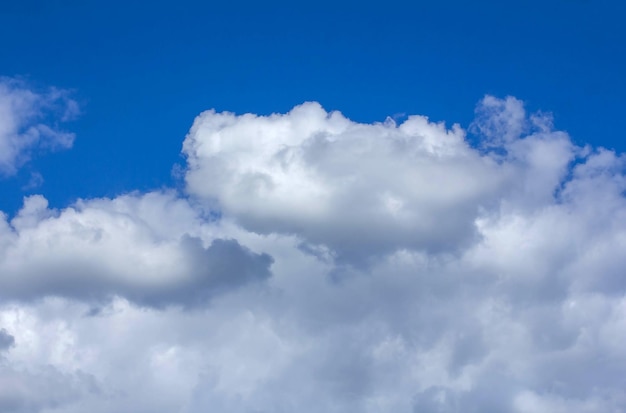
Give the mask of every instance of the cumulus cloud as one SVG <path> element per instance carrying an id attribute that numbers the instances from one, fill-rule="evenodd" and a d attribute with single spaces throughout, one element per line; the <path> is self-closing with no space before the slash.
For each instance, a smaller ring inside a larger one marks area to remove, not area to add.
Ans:
<path id="1" fill-rule="evenodd" d="M 212 239 L 206 243 L 200 238 L 202 223 L 185 200 L 178 199 L 171 193 L 149 193 L 142 195 L 125 195 L 112 200 L 102 199 L 82 201 L 62 211 L 48 210 L 46 199 L 39 195 L 25 198 L 24 206 L 10 222 L 2 222 L 4 243 L 0 249 L 0 296 L 7 298 L 31 299 L 48 296 L 70 297 L 85 300 L 104 300 L 113 295 L 122 295 L 142 304 L 158 306 L 170 304 L 192 305 L 208 300 L 213 294 L 255 281 L 263 280 L 270 276 L 271 256 L 253 253 L 232 239 Z"/>
<path id="2" fill-rule="evenodd" d="M 494 200 L 493 194 L 505 187 L 509 172 L 487 157 L 482 157 L 468 146 L 464 139 L 464 131 L 457 126 L 448 131 L 443 124 L 431 124 L 425 117 L 413 116 L 399 126 L 392 122 L 370 125 L 354 123 L 337 112 L 327 113 L 316 103 L 308 103 L 293 109 L 289 114 L 265 117 L 206 112 L 198 117 L 183 146 L 189 165 L 186 178 L 190 192 L 216 205 L 225 215 L 232 216 L 245 227 L 256 232 L 294 234 L 313 244 L 325 244 L 342 257 L 359 258 L 361 254 L 384 254 L 399 248 L 424 248 L 432 251 L 453 249 L 468 243 L 474 235 L 473 219 L 479 207 Z"/>
<path id="3" fill-rule="evenodd" d="M 485 210 L 497 207 L 502 200 L 515 198 L 515 203 L 530 204 L 550 202 L 554 191 L 575 155 L 576 149 L 565 134 L 537 127 L 520 140 L 526 119 L 522 103 L 512 97 L 502 101 L 487 96 L 476 111 L 480 114 L 474 126 L 483 136 L 483 141 L 503 150 L 484 153 L 470 146 L 465 138 L 465 131 L 455 124 L 449 129 L 442 123 L 432 123 L 424 116 L 411 116 L 399 126 L 392 120 L 377 124 L 361 124 L 350 121 L 338 112 L 326 113 L 318 103 L 306 103 L 283 115 L 260 116 L 205 112 L 197 118 L 183 145 L 189 164 L 186 179 L 189 192 L 236 220 L 247 229 L 261 233 L 296 234 L 308 243 L 330 247 L 340 258 L 353 261 L 403 248 L 442 252 L 454 251 L 470 245 L 478 234 L 475 221 Z M 541 124 L 541 117 L 534 117 L 534 124 Z"/>
<path id="4" fill-rule="evenodd" d="M 68 91 L 53 88 L 40 92 L 29 88 L 24 82 L 14 79 L 0 77 L 0 175 L 13 175 L 19 167 L 29 160 L 35 150 L 55 150 L 71 148 L 74 140 L 74 134 L 62 130 L 58 125 L 75 117 L 79 111 L 77 103 L 68 97 Z"/>
<path id="5" fill-rule="evenodd" d="M 281 412 L 532 413 L 555 412 L 592 413 L 620 412 L 626 404 L 626 277 L 626 199 L 625 156 L 604 149 L 574 146 L 567 134 L 554 129 L 549 114 L 528 114 L 518 99 L 487 97 L 479 103 L 471 132 L 480 135 L 478 144 L 470 145 L 462 127 L 434 123 L 415 115 L 400 123 L 359 124 L 310 102 L 286 114 L 266 116 L 205 112 L 197 118 L 184 143 L 188 199 L 171 192 L 133 193 L 110 199 L 83 200 L 63 210 L 51 210 L 42 196 L 28 197 L 18 215 L 0 220 L 0 321 L 7 343 L 0 359 L 0 377 L 15 396 L 0 394 L 0 411 L 111 412 Z"/>

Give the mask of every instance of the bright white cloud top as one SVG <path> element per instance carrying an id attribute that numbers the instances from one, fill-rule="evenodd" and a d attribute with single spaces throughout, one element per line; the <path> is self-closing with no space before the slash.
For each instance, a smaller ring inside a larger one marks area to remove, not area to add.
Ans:
<path id="1" fill-rule="evenodd" d="M 624 157 L 604 149 L 578 147 L 543 114 L 526 115 L 522 102 L 510 97 L 502 100 L 487 96 L 479 105 L 472 131 L 482 136 L 479 144 L 471 145 L 460 125 L 450 128 L 415 115 L 400 123 L 359 124 L 310 102 L 287 113 L 264 116 L 206 112 L 198 116 L 182 147 L 187 159 L 185 197 L 172 192 L 132 193 L 112 199 L 82 200 L 64 210 L 51 210 L 42 196 L 29 197 L 18 215 L 0 220 L 0 412 L 218 412 L 231 413 L 256 412 L 559 413 L 621 412 L 626 404 L 626 225 Z"/>

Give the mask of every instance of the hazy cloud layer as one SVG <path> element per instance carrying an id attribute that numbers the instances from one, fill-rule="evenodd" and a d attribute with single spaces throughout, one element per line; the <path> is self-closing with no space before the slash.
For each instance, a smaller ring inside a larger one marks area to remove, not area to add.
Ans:
<path id="1" fill-rule="evenodd" d="M 17 216 L 0 220 L 0 412 L 109 413 L 177 412 L 272 413 L 390 413 L 592 413 L 623 412 L 626 401 L 626 255 L 625 157 L 604 149 L 576 147 L 566 133 L 555 130 L 548 115 L 526 113 L 521 100 L 486 97 L 478 106 L 471 132 L 480 135 L 478 144 L 470 146 L 461 127 L 433 124 L 423 117 L 411 117 L 403 123 L 359 124 L 310 102 L 283 115 L 263 116 L 208 112 L 200 114 L 185 141 L 189 200 L 168 192 L 136 193 L 109 199 L 83 200 L 64 210 L 50 210 L 42 196 L 28 197 Z"/>
<path id="2" fill-rule="evenodd" d="M 72 119 L 79 111 L 77 103 L 68 97 L 68 91 L 52 88 L 41 92 L 33 90 L 21 81 L 13 79 L 0 77 L 0 176 L 14 174 L 21 165 L 28 161 L 34 151 L 39 150 L 46 151 L 71 148 L 74 140 L 74 134 L 61 130 L 59 124 Z"/>

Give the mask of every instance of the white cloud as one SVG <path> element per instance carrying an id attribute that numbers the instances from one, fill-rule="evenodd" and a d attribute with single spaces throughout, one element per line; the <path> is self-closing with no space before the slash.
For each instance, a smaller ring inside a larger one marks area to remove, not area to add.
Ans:
<path id="1" fill-rule="evenodd" d="M 62 211 L 47 209 L 47 201 L 40 195 L 25 198 L 24 206 L 13 220 L 4 223 L 5 244 L 0 251 L 0 297 L 28 299 L 52 295 L 89 300 L 105 300 L 117 294 L 145 304 L 158 306 L 170 304 L 193 305 L 207 300 L 217 292 L 269 277 L 270 256 L 252 253 L 233 239 L 209 239 L 205 242 L 200 237 L 204 226 L 186 201 L 176 198 L 172 193 L 150 193 L 143 195 L 125 195 L 112 200 L 104 199 L 80 201 L 75 205 Z"/>
<path id="2" fill-rule="evenodd" d="M 67 91 L 52 89 L 42 92 L 35 91 L 29 88 L 22 81 L 6 78 L 0 78 L 0 175 L 13 175 L 19 167 L 29 160 L 35 150 L 54 150 L 71 148 L 74 140 L 74 134 L 63 131 L 58 127 L 58 123 L 73 119 L 79 112 L 77 103 L 68 97 Z"/>
<path id="3" fill-rule="evenodd" d="M 281 412 L 532 413 L 555 412 L 594 413 L 621 412 L 626 402 L 626 281 L 624 277 L 626 240 L 625 158 L 607 150 L 575 147 L 565 133 L 553 130 L 548 115 L 527 115 L 520 100 L 485 98 L 478 107 L 474 130 L 483 134 L 480 146 L 470 147 L 460 126 L 449 130 L 422 117 L 410 117 L 405 123 L 359 124 L 308 103 L 284 115 L 261 116 L 205 113 L 198 117 L 183 146 L 190 163 L 186 174 L 190 201 L 172 192 L 134 193 L 111 199 L 83 200 L 64 210 L 51 210 L 42 196 L 29 197 L 16 217 L 0 219 L 0 344 L 0 380 L 15 391 L 0 394 L 0 411 L 69 413 L 90 412 Z"/>
<path id="4" fill-rule="evenodd" d="M 315 102 L 296 107 L 289 114 L 264 117 L 207 111 L 198 117 L 184 143 L 183 152 L 187 155 L 189 167 L 186 177 L 189 192 L 206 201 L 209 207 L 217 208 L 250 230 L 262 233 L 296 234 L 309 243 L 327 245 L 343 258 L 354 261 L 368 256 L 387 253 L 399 248 L 451 251 L 468 246 L 477 234 L 474 221 L 485 209 L 493 209 L 505 198 L 519 206 L 549 203 L 577 150 L 565 134 L 540 128 L 531 129 L 532 134 L 520 139 L 525 119 L 522 103 L 511 97 L 502 101 L 487 96 L 480 106 L 476 128 L 486 134 L 484 141 L 505 151 L 483 153 L 471 147 L 465 139 L 465 132 L 456 124 L 450 129 L 420 116 L 412 116 L 399 125 L 390 120 L 380 124 L 360 124 L 350 121 L 337 112 L 327 113 Z"/>

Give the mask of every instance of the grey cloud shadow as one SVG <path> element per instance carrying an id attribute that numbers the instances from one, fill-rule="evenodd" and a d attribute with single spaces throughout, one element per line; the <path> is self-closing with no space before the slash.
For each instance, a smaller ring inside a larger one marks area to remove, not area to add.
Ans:
<path id="1" fill-rule="evenodd" d="M 7 350 L 14 346 L 15 342 L 15 338 L 3 328 L 1 329 L 0 330 L 0 352 L 3 351 Z"/>
<path id="2" fill-rule="evenodd" d="M 85 316 L 99 316 L 102 308 L 116 296 L 125 298 L 137 305 L 159 309 L 174 306 L 190 309 L 207 304 L 214 297 L 243 287 L 248 284 L 260 283 L 272 276 L 271 267 L 274 261 L 270 255 L 263 253 L 256 253 L 243 246 L 233 239 L 215 239 L 206 249 L 201 240 L 195 237 L 185 236 L 180 241 L 179 247 L 182 251 L 188 269 L 176 275 L 176 279 L 163 282 L 145 283 L 135 283 L 131 280 L 117 278 L 93 263 L 68 260 L 51 268 L 37 269 L 38 274 L 15 274 L 17 279 L 22 278 L 22 282 L 8 285 L 1 294 L 6 300 L 33 301 L 52 296 L 68 298 L 88 303 L 92 306 Z"/>
<path id="3" fill-rule="evenodd" d="M 208 302 L 211 298 L 250 284 L 261 282 L 270 278 L 272 274 L 270 268 L 274 261 L 272 257 L 265 253 L 258 254 L 241 245 L 235 239 L 215 239 L 208 248 L 204 248 L 200 239 L 186 236 L 182 241 L 183 248 L 189 251 L 193 263 L 194 271 L 188 281 L 180 284 L 172 289 L 161 289 L 149 292 L 138 290 L 127 294 L 134 301 L 150 307 L 163 308 L 169 305 L 181 305 L 186 308 L 196 307 Z"/>

